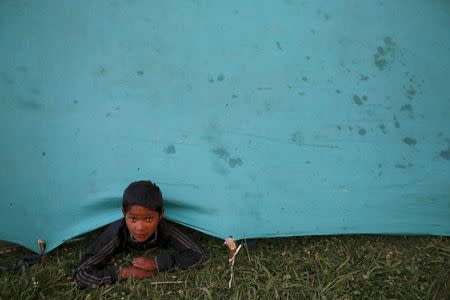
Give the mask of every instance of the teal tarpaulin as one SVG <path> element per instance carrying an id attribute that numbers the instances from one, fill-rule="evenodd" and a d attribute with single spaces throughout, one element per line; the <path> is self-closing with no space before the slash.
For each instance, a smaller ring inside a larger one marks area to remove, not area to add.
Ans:
<path id="1" fill-rule="evenodd" d="M 161 187 L 166 201 L 168 218 L 218 237 L 232 235 L 237 238 L 358 233 L 450 235 L 450 35 L 450 1 L 153 1 L 48 1 L 0 1 L 0 130 L 2 141 L 0 149 L 1 239 L 16 242 L 37 251 L 37 239 L 46 240 L 49 251 L 70 238 L 120 218 L 121 192 L 131 181 L 150 178 Z"/>

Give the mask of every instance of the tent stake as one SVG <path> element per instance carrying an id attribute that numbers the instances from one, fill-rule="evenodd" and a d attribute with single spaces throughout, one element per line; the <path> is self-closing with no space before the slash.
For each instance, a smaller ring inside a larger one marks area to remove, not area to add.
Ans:
<path id="1" fill-rule="evenodd" d="M 37 242 L 41 252 L 39 258 L 39 262 L 41 265 L 45 263 L 46 256 L 45 255 L 46 245 L 45 241 L 39 239 Z"/>
<path id="2" fill-rule="evenodd" d="M 241 244 L 237 247 L 235 242 L 232 236 L 230 236 L 225 240 L 224 244 L 228 247 L 229 253 L 229 258 L 228 260 L 230 268 L 230 278 L 228 286 L 231 290 L 231 286 L 234 279 L 234 269 L 235 259 L 242 245 Z"/>

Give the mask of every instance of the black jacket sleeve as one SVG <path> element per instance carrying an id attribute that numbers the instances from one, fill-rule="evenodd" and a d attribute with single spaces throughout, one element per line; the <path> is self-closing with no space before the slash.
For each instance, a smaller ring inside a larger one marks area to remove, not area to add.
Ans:
<path id="1" fill-rule="evenodd" d="M 201 248 L 191 239 L 174 226 L 166 222 L 165 225 L 162 229 L 164 242 L 169 246 L 173 248 L 177 251 L 177 255 L 159 255 L 155 257 L 156 266 L 158 271 L 170 271 L 176 268 L 180 268 L 184 269 L 201 265 L 206 259 L 206 258 Z"/>
<path id="2" fill-rule="evenodd" d="M 118 280 L 118 269 L 112 265 L 108 265 L 113 255 L 117 252 L 120 247 L 119 230 L 121 222 L 117 221 L 108 226 L 108 227 L 95 241 L 88 249 L 82 258 L 75 273 L 74 278 L 80 288 L 86 287 L 90 285 L 100 285 L 113 283 Z"/>

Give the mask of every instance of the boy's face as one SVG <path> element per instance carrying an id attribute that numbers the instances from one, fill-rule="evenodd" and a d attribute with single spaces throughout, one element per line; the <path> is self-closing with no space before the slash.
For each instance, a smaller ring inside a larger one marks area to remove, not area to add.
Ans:
<path id="1" fill-rule="evenodd" d="M 126 222 L 127 227 L 134 239 L 139 242 L 143 242 L 147 240 L 156 230 L 160 220 L 162 219 L 163 211 L 161 214 L 154 210 L 149 209 L 139 205 L 133 205 L 129 207 L 127 212 L 123 211 Z"/>

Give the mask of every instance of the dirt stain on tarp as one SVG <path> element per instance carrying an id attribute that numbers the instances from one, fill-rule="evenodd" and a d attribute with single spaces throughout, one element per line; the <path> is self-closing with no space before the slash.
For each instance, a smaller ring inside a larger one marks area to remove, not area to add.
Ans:
<path id="1" fill-rule="evenodd" d="M 41 103 L 35 100 L 21 100 L 17 102 L 17 106 L 19 109 L 35 111 L 39 111 L 43 109 L 45 107 Z"/>
<path id="2" fill-rule="evenodd" d="M 412 163 L 408 163 L 406 166 L 406 164 L 402 164 L 398 163 L 399 164 L 395 164 L 395 168 L 401 169 L 405 169 L 413 167 L 413 164 Z"/>
<path id="3" fill-rule="evenodd" d="M 402 106 L 400 110 L 402 112 L 412 112 L 413 109 L 411 104 L 406 104 Z"/>
<path id="4" fill-rule="evenodd" d="M 230 154 L 229 153 L 224 147 L 220 146 L 221 147 L 217 147 L 212 150 L 213 153 L 217 155 L 217 156 L 221 158 L 226 159 L 228 158 Z"/>
<path id="5" fill-rule="evenodd" d="M 394 124 L 395 128 L 400 128 L 400 124 L 395 114 L 393 116 L 394 120 Z"/>
<path id="6" fill-rule="evenodd" d="M 383 71 L 394 61 L 396 44 L 395 43 L 391 37 L 388 36 L 383 39 L 384 44 L 377 47 L 377 52 L 373 55 L 374 59 L 374 63 L 377 68 L 381 71 Z"/>
<path id="7" fill-rule="evenodd" d="M 362 105 L 363 103 L 363 102 L 359 96 L 358 95 L 354 95 L 353 98 L 354 103 L 358 105 Z"/>
<path id="8" fill-rule="evenodd" d="M 355 104 L 359 105 L 363 105 L 365 101 L 366 103 L 368 99 L 369 98 L 365 95 L 364 95 L 361 97 L 355 94 L 354 96 L 353 94 L 353 100 Z"/>
<path id="9" fill-rule="evenodd" d="M 378 176 L 382 176 L 383 174 L 383 166 L 380 162 L 378 165 Z"/>
<path id="10" fill-rule="evenodd" d="M 291 142 L 296 143 L 294 144 L 301 145 L 302 143 L 302 136 L 300 131 L 295 131 L 291 136 Z"/>
<path id="11" fill-rule="evenodd" d="M 231 155 L 228 150 L 224 147 L 222 146 L 221 146 L 214 148 L 212 151 L 215 155 L 227 162 L 228 166 L 231 168 L 233 168 L 238 167 L 243 165 L 243 162 L 241 158 L 239 157 L 231 157 Z M 222 171 L 221 175 L 223 173 Z"/>
<path id="12" fill-rule="evenodd" d="M 410 87 L 406 92 L 407 96 L 411 101 L 412 99 L 416 94 L 417 92 L 414 87 L 410 86 Z"/>
<path id="13" fill-rule="evenodd" d="M 168 145 L 164 150 L 165 153 L 168 154 L 175 154 L 176 152 L 175 146 L 172 144 L 170 145 Z"/>
<path id="14" fill-rule="evenodd" d="M 403 140 L 404 143 L 408 145 L 413 146 L 417 144 L 417 143 L 416 139 L 409 137 L 405 137 Z"/>
<path id="15" fill-rule="evenodd" d="M 102 66 L 101 65 L 98 71 L 98 74 L 100 77 L 104 77 L 108 75 L 108 69 L 107 71 L 106 67 Z"/>
<path id="16" fill-rule="evenodd" d="M 450 145 L 447 150 L 440 151 L 439 156 L 440 154 L 440 157 L 446 160 L 450 160 Z"/>
<path id="17" fill-rule="evenodd" d="M 276 43 L 278 50 L 282 51 L 283 50 L 279 41 L 276 42 Z"/>
<path id="18" fill-rule="evenodd" d="M 359 134 L 359 135 L 363 136 L 366 135 L 367 132 L 366 129 L 362 128 L 360 128 L 358 132 Z"/>
<path id="19" fill-rule="evenodd" d="M 228 161 L 228 163 L 231 168 L 235 168 L 237 166 L 241 166 L 242 164 L 242 160 L 239 158 L 230 158 Z"/>
<path id="20" fill-rule="evenodd" d="M 362 81 L 366 81 L 370 78 L 366 75 L 361 74 L 360 76 L 360 80 Z"/>

